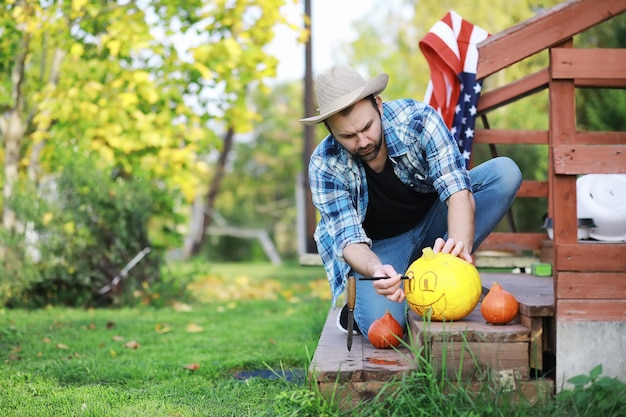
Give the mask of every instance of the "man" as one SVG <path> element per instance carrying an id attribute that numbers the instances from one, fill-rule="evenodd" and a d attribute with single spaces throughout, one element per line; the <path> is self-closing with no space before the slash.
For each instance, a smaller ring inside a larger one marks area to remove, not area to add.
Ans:
<path id="1" fill-rule="evenodd" d="M 315 84 L 320 115 L 299 120 L 308 125 L 324 122 L 329 134 L 316 148 L 309 163 L 309 177 L 313 201 L 322 216 L 314 236 L 331 285 L 334 305 L 345 288 L 348 275 L 385 277 L 374 281 L 357 281 L 357 295 L 354 316 L 359 330 L 366 336 L 371 323 L 389 310 L 397 321 L 404 327 L 406 323 L 406 305 L 401 276 L 412 262 L 420 256 L 424 247 L 432 247 L 435 252 L 449 253 L 473 263 L 472 253 L 499 222 L 508 210 L 521 183 L 521 172 L 510 158 L 494 158 L 469 171 L 454 139 L 439 114 L 430 106 L 409 98 L 383 103 L 379 95 L 386 88 L 389 76 L 383 73 L 367 81 L 355 70 L 346 66 L 335 66 L 318 76 Z"/>

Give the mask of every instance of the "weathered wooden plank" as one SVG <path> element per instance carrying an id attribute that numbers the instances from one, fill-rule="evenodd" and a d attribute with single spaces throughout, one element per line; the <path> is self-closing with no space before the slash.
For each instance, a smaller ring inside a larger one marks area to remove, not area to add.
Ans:
<path id="1" fill-rule="evenodd" d="M 500 283 L 502 287 L 514 295 L 519 302 L 520 314 L 532 317 L 549 317 L 553 315 L 554 311 L 554 286 L 552 277 L 539 277 L 523 274 L 504 274 L 480 272 L 483 287 L 488 289 L 494 281 Z"/>
<path id="2" fill-rule="evenodd" d="M 515 389 L 510 393 L 508 389 L 503 390 L 502 384 L 493 384 L 493 388 L 498 392 L 503 392 L 504 398 L 509 398 L 514 401 L 525 401 L 531 404 L 539 403 L 544 404 L 552 399 L 554 394 L 554 381 L 548 378 L 525 381 L 521 380 L 514 380 Z M 469 385 L 463 382 L 462 385 L 463 389 L 469 390 L 475 392 L 481 392 L 484 388 L 484 381 L 472 381 Z"/>
<path id="3" fill-rule="evenodd" d="M 554 48 L 550 50 L 552 57 L 550 69 L 552 78 L 559 79 L 570 79 L 583 78 L 588 80 L 613 78 L 626 80 L 626 66 L 623 65 L 626 60 L 626 49 L 613 49 L 607 48 L 603 49 L 593 48 L 578 49 L 570 48 Z"/>
<path id="4" fill-rule="evenodd" d="M 534 73 L 504 85 L 482 92 L 478 104 L 477 108 L 479 116 L 546 89 L 548 86 L 550 74 L 550 70 L 546 67 Z M 587 78 L 579 77 L 574 80 L 576 87 L 585 88 L 622 88 L 626 87 L 626 79 L 606 78 L 602 78 L 594 74 L 592 78 Z"/>
<path id="5" fill-rule="evenodd" d="M 474 139 L 474 143 L 493 144 L 535 144 L 544 145 L 548 144 L 548 131 L 530 130 L 514 130 L 492 129 L 476 129 Z"/>
<path id="6" fill-rule="evenodd" d="M 547 240 L 542 241 L 540 251 L 540 262 L 554 264 L 554 254 L 553 241 L 549 239 L 545 239 Z"/>
<path id="7" fill-rule="evenodd" d="M 559 271 L 600 272 L 622 272 L 626 271 L 626 243 L 616 243 L 587 241 L 582 242 L 562 244 L 558 246 L 555 245 L 555 264 L 559 265 Z"/>
<path id="8" fill-rule="evenodd" d="M 574 143 L 582 145 L 613 145 L 626 144 L 626 132 L 622 131 L 608 132 L 586 131 L 580 131 L 576 133 Z"/>
<path id="9" fill-rule="evenodd" d="M 526 250 L 532 250 L 540 248 L 542 241 L 548 238 L 547 233 L 517 233 L 493 232 L 482 242 L 478 249 L 479 250 L 488 250 L 511 251 L 516 252 Z"/>
<path id="10" fill-rule="evenodd" d="M 604 273 L 580 272 L 561 272 L 557 274 L 556 287 L 557 294 L 560 299 L 626 299 L 626 272 Z"/>
<path id="11" fill-rule="evenodd" d="M 578 223 L 576 214 L 577 210 L 576 193 L 576 176 L 555 175 L 553 164 L 549 164 L 550 168 L 549 177 L 550 184 L 549 209 L 549 214 L 554 220 L 553 238 L 556 251 L 560 244 L 577 242 L 577 235 Z M 572 80 L 551 80 L 549 92 L 550 139 L 549 160 L 554 161 L 554 147 L 572 144 L 575 139 L 576 128 L 575 121 L 575 87 Z M 563 269 L 556 258 L 553 267 L 557 270 Z M 571 47 L 573 43 L 570 39 L 562 45 L 565 47 Z"/>
<path id="12" fill-rule="evenodd" d="M 587 29 L 599 23 L 610 19 L 626 10 L 626 3 L 622 0 L 606 0 L 599 2 L 595 0 L 572 0 L 562 3 L 535 16 L 488 38 L 478 45 L 479 55 L 477 73 L 477 78 L 481 79 L 524 59 L 538 52 L 558 44 Z"/>
<path id="13" fill-rule="evenodd" d="M 425 348 L 429 355 L 428 359 L 436 374 L 444 371 L 448 377 L 453 379 L 460 378 L 467 380 L 485 378 L 485 373 L 496 371 L 514 371 L 522 379 L 527 379 L 529 374 L 529 347 L 528 342 L 498 343 L 488 342 L 464 342 L 434 342 L 426 345 Z"/>
<path id="14" fill-rule="evenodd" d="M 547 88 L 549 79 L 549 68 L 544 69 L 503 86 L 481 93 L 478 104 L 477 110 L 479 115 L 486 113 L 527 96 Z"/>
<path id="15" fill-rule="evenodd" d="M 512 322 L 506 325 L 497 326 L 486 323 L 480 312 L 480 304 L 475 309 L 475 310 L 462 320 L 454 322 L 444 322 L 426 321 L 421 317 L 411 310 L 408 315 L 409 326 L 413 334 L 414 340 L 418 337 L 423 342 L 475 342 L 508 343 L 527 342 L 531 339 L 529 330 L 517 322 Z"/>
<path id="16" fill-rule="evenodd" d="M 506 254 L 506 255 L 499 251 L 496 253 L 489 251 L 484 252 L 476 252 L 474 255 L 474 263 L 477 268 L 505 268 L 511 270 L 515 268 L 531 268 L 533 263 L 539 262 L 538 258 L 531 256 L 517 256 Z"/>
<path id="17" fill-rule="evenodd" d="M 576 87 L 585 88 L 626 88 L 626 79 L 620 79 L 610 78 L 604 79 L 594 78 L 594 79 L 576 78 L 575 83 Z"/>
<path id="18" fill-rule="evenodd" d="M 544 331 L 544 317 L 532 317 L 520 314 L 520 323 L 531 330 L 531 338 L 529 346 L 529 365 L 531 369 L 543 370 L 543 356 L 544 348 L 548 346 L 545 342 L 546 338 L 546 334 L 549 330 Z"/>
<path id="19" fill-rule="evenodd" d="M 548 181 L 524 180 L 516 196 L 518 198 L 533 198 L 548 197 Z"/>
<path id="20" fill-rule="evenodd" d="M 577 321 L 584 321 L 588 322 L 597 321 L 626 321 L 626 300 L 621 299 L 605 300 L 583 300 L 557 299 L 556 304 L 558 322 Z"/>
<path id="21" fill-rule="evenodd" d="M 336 320 L 341 309 L 330 309 L 319 341 L 309 368 L 309 374 L 314 375 L 317 382 L 347 383 L 369 381 L 387 381 L 398 375 L 417 368 L 411 350 L 406 347 L 402 346 L 397 350 L 391 349 L 376 349 L 361 335 L 354 335 L 351 352 L 346 349 L 346 334 L 337 329 Z"/>
<path id="22" fill-rule="evenodd" d="M 349 412 L 365 401 L 371 400 L 379 394 L 383 387 L 387 387 L 388 392 L 393 392 L 399 384 L 403 383 L 400 379 L 393 382 L 374 381 L 352 382 L 345 384 L 339 384 L 332 382 L 319 382 L 318 386 L 321 394 L 326 397 L 329 402 L 337 402 L 340 409 L 345 412 Z M 542 404 L 551 399 L 554 392 L 554 381 L 547 378 L 540 379 L 522 380 L 518 375 L 514 375 L 514 380 L 498 381 L 497 375 L 492 375 L 490 384 L 494 392 L 503 392 L 502 396 L 506 396 L 507 400 L 516 401 L 533 404 L 537 403 Z M 458 384 L 462 389 L 477 393 L 481 393 L 485 388 L 485 380 L 478 381 L 462 381 Z M 457 388 L 451 388 L 451 392 L 456 392 Z M 451 385 L 456 386 L 456 382 L 450 381 Z"/>
<path id="23" fill-rule="evenodd" d="M 552 154 L 555 173 L 571 175 L 601 173 L 610 174 L 617 174 L 626 173 L 626 145 L 584 145 L 575 144 L 571 145 L 560 145 L 554 146 Z"/>

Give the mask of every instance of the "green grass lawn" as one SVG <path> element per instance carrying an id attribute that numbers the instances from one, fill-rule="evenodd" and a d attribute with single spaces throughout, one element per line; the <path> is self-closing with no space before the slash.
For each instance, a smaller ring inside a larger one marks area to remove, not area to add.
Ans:
<path id="1" fill-rule="evenodd" d="M 626 417 L 626 384 L 600 376 L 601 370 L 578 378 L 575 390 L 542 404 L 507 403 L 486 385 L 479 395 L 450 385 L 430 371 L 427 363 L 397 383 L 384 388 L 374 402 L 360 404 L 353 410 L 341 410 L 337 403 L 330 403 L 315 390 L 315 385 L 303 377 L 316 347 L 330 304 L 330 292 L 322 267 L 276 266 L 266 264 L 175 264 L 165 275 L 165 283 L 137 293 L 137 307 L 90 309 L 49 308 L 34 310 L 0 308 L 0 417 L 91 416 L 163 416 L 167 417 L 208 416 L 465 416 Z M 183 284 L 191 295 L 172 299 L 166 295 Z M 269 377 L 241 378 L 245 371 L 269 371 Z M 286 376 L 297 375 L 295 379 L 280 377 L 284 370 Z"/>
<path id="2" fill-rule="evenodd" d="M 32 311 L 0 309 L 0 352 L 3 362 L 0 372 L 0 416 L 255 416 L 272 412 L 274 397 L 298 384 L 282 379 L 255 378 L 243 380 L 233 377 L 238 371 L 247 370 L 305 369 L 314 350 L 330 304 L 328 299 L 320 297 L 322 284 L 329 293 L 322 268 L 282 267 L 263 265 L 214 265 L 206 270 L 197 267 L 184 273 L 193 275 L 192 286 L 200 302 L 176 303 L 159 308 L 149 307 L 83 310 L 79 309 L 51 308 Z"/>

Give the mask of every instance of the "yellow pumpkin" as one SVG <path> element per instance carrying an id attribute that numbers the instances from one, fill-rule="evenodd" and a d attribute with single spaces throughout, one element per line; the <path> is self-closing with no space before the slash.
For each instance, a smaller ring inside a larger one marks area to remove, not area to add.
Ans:
<path id="1" fill-rule="evenodd" d="M 411 309 L 421 316 L 428 317 L 435 321 L 454 321 L 461 320 L 474 310 L 478 303 L 482 290 L 482 286 L 479 274 L 474 265 L 460 258 L 450 254 L 440 253 L 435 254 L 431 248 L 423 248 L 422 256 L 411 264 L 406 273 L 410 279 L 405 282 L 405 291 L 407 302 Z"/>

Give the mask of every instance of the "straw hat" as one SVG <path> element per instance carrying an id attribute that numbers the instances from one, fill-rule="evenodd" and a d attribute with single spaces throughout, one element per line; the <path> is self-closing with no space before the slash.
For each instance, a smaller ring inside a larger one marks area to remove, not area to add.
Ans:
<path id="1" fill-rule="evenodd" d="M 339 65 L 331 68 L 317 77 L 316 84 L 316 91 L 319 115 L 298 120 L 307 125 L 313 125 L 321 122 L 366 97 L 379 94 L 386 88 L 389 78 L 388 74 L 384 73 L 378 75 L 367 82 L 357 71 L 347 66 Z"/>

